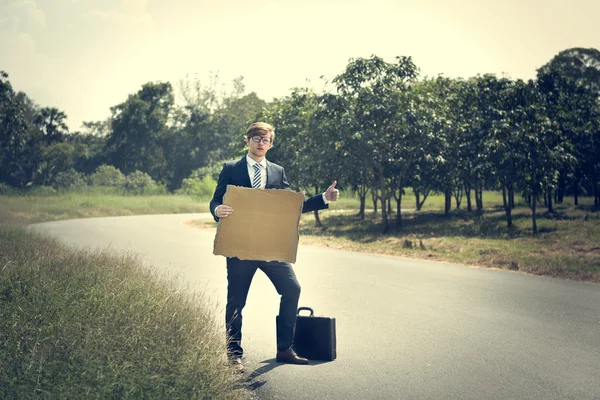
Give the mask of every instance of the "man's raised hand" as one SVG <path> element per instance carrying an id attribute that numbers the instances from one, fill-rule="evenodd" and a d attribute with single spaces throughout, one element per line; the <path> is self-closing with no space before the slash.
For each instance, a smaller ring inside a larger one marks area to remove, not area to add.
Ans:
<path id="1" fill-rule="evenodd" d="M 325 196 L 328 201 L 337 201 L 339 197 L 339 190 L 335 188 L 337 181 L 333 181 L 333 182 L 327 189 L 325 193 Z"/>
<path id="2" fill-rule="evenodd" d="M 233 208 L 227 205 L 220 205 L 216 208 L 215 213 L 218 218 L 225 218 L 233 213 Z"/>

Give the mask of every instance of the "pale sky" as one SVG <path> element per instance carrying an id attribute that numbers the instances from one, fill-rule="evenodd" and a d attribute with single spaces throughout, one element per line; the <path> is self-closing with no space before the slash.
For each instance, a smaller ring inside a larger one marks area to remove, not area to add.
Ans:
<path id="1" fill-rule="evenodd" d="M 560 51 L 571 47 L 600 48 L 599 0 L 252 0 L 0 0 L 0 70 L 6 71 L 15 90 L 24 91 L 39 105 L 56 107 L 65 112 L 72 131 L 80 128 L 82 121 L 101 121 L 110 115 L 110 107 L 119 104 L 148 81 L 170 81 L 176 89 L 178 80 L 196 75 L 207 85 L 211 73 L 218 72 L 221 83 L 227 83 L 243 75 L 247 93 L 254 91 L 266 101 L 287 95 L 292 87 L 322 87 L 321 75 L 331 79 L 344 70 L 350 58 L 379 56 L 392 63 L 397 55 L 411 56 L 423 76 L 470 77 L 482 72 L 524 79 L 534 78 L 537 70 Z"/>

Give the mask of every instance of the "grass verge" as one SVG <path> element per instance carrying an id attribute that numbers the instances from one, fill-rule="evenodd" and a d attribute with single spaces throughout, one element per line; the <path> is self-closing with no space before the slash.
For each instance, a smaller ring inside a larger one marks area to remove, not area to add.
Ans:
<path id="1" fill-rule="evenodd" d="M 554 213 L 541 213 L 538 218 L 539 235 L 532 235 L 531 224 L 531 212 L 524 208 L 515 209 L 513 215 L 514 228 L 507 229 L 504 212 L 492 206 L 481 217 L 459 210 L 453 211 L 450 217 L 443 216 L 443 212 L 434 210 L 404 213 L 402 227 L 389 234 L 382 234 L 380 220 L 371 213 L 362 221 L 355 212 L 345 213 L 324 212 L 322 216 L 323 228 L 316 227 L 312 215 L 303 216 L 300 229 L 301 243 L 305 244 L 349 250 L 453 262 L 469 265 L 506 269 L 541 275 L 600 283 L 600 213 L 591 206 L 557 206 Z"/>
<path id="2" fill-rule="evenodd" d="M 196 199 L 189 196 L 175 195 L 145 196 L 124 196 L 116 195 L 72 192 L 59 195 L 35 196 L 20 195 L 0 196 L 0 224 L 15 226 L 24 226 L 32 223 L 67 219 L 109 216 L 118 216 L 148 214 L 163 214 L 208 212 L 208 201 Z"/>
<path id="3" fill-rule="evenodd" d="M 226 362 L 223 326 L 216 319 L 217 308 L 199 293 L 186 289 L 178 282 L 158 275 L 129 254 L 71 249 L 48 237 L 25 230 L 20 225 L 65 215 L 69 217 L 82 216 L 79 209 L 68 209 L 82 199 L 20 199 L 0 198 L 0 330 L 0 399 L 55 398 L 251 399 L 250 392 L 238 385 L 236 375 Z M 110 210 L 110 215 L 136 213 L 160 199 L 122 198 L 111 204 L 104 198 L 98 200 Z M 202 205 L 188 208 L 191 202 L 186 200 L 183 208 L 170 196 L 161 212 L 174 212 L 202 211 Z M 23 217 L 31 203 L 40 204 L 39 211 Z M 92 215 L 103 215 L 97 209 Z"/>

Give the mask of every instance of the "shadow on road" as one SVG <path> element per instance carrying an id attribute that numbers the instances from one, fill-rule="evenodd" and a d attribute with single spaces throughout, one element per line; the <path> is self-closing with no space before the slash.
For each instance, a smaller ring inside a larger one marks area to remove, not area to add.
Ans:
<path id="1" fill-rule="evenodd" d="M 277 362 L 275 358 L 271 358 L 273 359 L 264 360 L 259 363 L 262 364 L 266 364 L 261 366 L 255 370 L 250 374 L 246 380 L 248 384 L 249 389 L 254 390 L 258 389 L 263 386 L 267 381 L 263 380 L 254 381 L 259 377 L 265 373 L 279 366 L 284 365 Z"/>
<path id="2" fill-rule="evenodd" d="M 254 390 L 258 389 L 263 386 L 267 382 L 264 380 L 255 380 L 260 376 L 272 370 L 277 367 L 285 365 L 285 364 L 277 362 L 275 358 L 264 360 L 258 364 L 264 364 L 252 372 L 246 379 L 247 386 L 250 390 Z M 317 361 L 311 360 L 309 364 L 301 367 L 308 367 L 313 366 L 325 363 L 325 361 Z"/>

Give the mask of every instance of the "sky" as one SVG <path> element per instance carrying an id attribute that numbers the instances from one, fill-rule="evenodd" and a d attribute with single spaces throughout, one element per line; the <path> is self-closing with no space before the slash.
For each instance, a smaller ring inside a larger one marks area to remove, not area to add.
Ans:
<path id="1" fill-rule="evenodd" d="M 241 75 L 247 92 L 256 92 L 264 101 L 285 96 L 295 87 L 323 88 L 324 82 L 343 72 L 351 58 L 378 56 L 391 63 L 396 56 L 411 56 L 422 76 L 470 77 L 487 72 L 516 79 L 534 79 L 537 70 L 559 52 L 572 47 L 600 48 L 600 30 L 597 23 L 600 7 L 599 0 L 370 0 L 18 0 L 0 0 L 0 70 L 7 72 L 13 89 L 27 93 L 40 107 L 57 107 L 68 115 L 67 123 L 71 131 L 79 130 L 83 121 L 99 121 L 110 117 L 110 107 L 121 103 L 148 82 L 169 81 L 177 91 L 180 80 L 195 78 L 208 87 L 211 76 L 218 75 L 221 84 L 226 86 Z"/>

